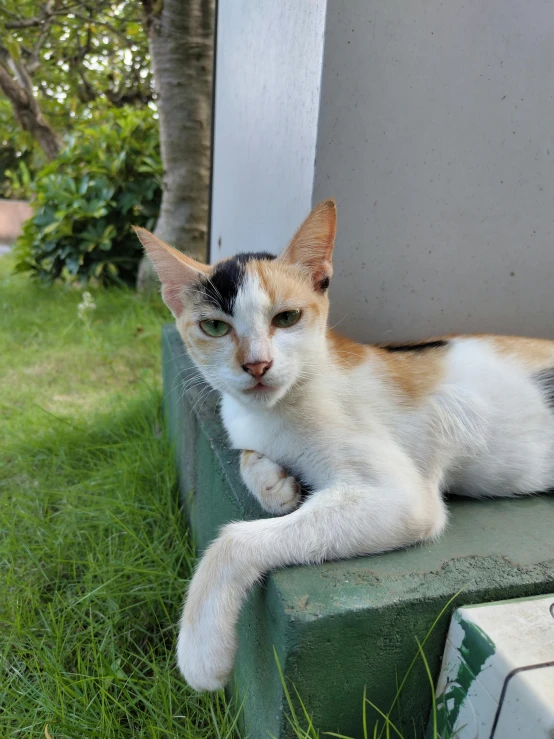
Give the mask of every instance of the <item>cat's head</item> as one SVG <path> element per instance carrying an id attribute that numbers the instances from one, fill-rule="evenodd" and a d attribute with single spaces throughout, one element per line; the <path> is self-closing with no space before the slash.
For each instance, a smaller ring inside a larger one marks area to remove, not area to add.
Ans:
<path id="1" fill-rule="evenodd" d="M 247 405 L 272 406 L 292 388 L 311 376 L 324 346 L 329 303 L 327 291 L 332 273 L 331 261 L 336 229 L 336 208 L 334 200 L 327 200 L 316 207 L 302 224 L 285 250 L 277 257 L 263 252 L 238 254 L 209 266 L 197 262 L 161 241 L 144 229 L 135 229 L 160 278 L 163 298 L 175 317 L 177 326 L 189 353 L 207 381 L 216 389 L 230 394 Z"/>

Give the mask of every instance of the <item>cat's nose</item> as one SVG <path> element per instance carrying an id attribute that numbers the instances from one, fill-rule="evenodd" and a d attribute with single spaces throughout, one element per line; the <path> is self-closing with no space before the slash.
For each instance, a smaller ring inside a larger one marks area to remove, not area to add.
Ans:
<path id="1" fill-rule="evenodd" d="M 259 362 L 254 362 L 246 363 L 242 365 L 242 369 L 253 377 L 258 378 L 262 377 L 268 371 L 272 365 L 272 361 L 261 361 Z"/>

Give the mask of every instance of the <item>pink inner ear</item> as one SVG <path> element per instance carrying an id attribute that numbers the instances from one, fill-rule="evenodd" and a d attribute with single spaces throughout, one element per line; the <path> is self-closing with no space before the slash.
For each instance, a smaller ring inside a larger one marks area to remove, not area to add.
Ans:
<path id="1" fill-rule="evenodd" d="M 183 285 L 170 284 L 172 285 L 162 284 L 162 298 L 167 306 L 173 314 L 175 318 L 178 318 L 182 313 L 184 309 L 184 304 L 182 298 Z"/>
<path id="2" fill-rule="evenodd" d="M 315 288 L 323 291 L 329 286 L 329 282 L 333 274 L 332 264 L 328 261 L 324 261 L 320 266 L 321 267 L 313 272 L 313 282 Z"/>

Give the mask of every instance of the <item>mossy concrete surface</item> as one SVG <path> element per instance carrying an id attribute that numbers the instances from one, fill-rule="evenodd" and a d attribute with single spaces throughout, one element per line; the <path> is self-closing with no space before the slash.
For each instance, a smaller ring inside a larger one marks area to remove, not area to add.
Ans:
<path id="1" fill-rule="evenodd" d="M 293 735 L 286 717 L 287 709 L 273 651 L 274 646 L 286 679 L 293 682 L 318 729 L 362 738 L 362 700 L 365 685 L 368 699 L 387 713 L 401 681 L 418 649 L 416 639 L 423 640 L 442 608 L 459 590 L 464 589 L 440 620 L 424 647 L 434 679 L 438 677 L 450 613 L 458 606 L 551 592 L 554 588 L 554 496 L 543 495 L 517 500 L 474 501 L 460 498 L 450 500 L 450 522 L 446 533 L 436 542 L 384 554 L 316 566 L 294 567 L 270 573 L 263 584 L 255 588 L 244 607 L 239 627 L 240 646 L 232 689 L 243 703 L 244 726 L 250 739 L 273 736 L 284 739 Z M 163 360 L 165 407 L 171 436 L 174 442 L 183 498 L 199 551 L 203 550 L 228 520 L 260 518 L 264 515 L 241 482 L 236 451 L 228 450 L 225 433 L 218 418 L 216 393 L 193 381 L 183 389 L 196 372 L 174 327 L 163 329 Z M 421 660 L 417 660 L 391 716 L 406 738 L 424 735 L 431 702 L 431 690 Z M 379 715 L 368 709 L 368 726 L 372 726 Z"/>

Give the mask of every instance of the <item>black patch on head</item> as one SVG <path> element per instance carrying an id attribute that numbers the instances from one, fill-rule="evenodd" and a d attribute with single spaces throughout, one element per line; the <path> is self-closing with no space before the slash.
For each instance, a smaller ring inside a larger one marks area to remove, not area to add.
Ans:
<path id="1" fill-rule="evenodd" d="M 200 287 L 202 295 L 202 299 L 228 315 L 232 315 L 237 294 L 244 280 L 245 274 L 245 265 L 252 260 L 274 260 L 276 256 L 265 252 L 257 252 L 255 253 L 241 253 L 229 258 L 216 265 L 209 280 L 206 276 L 202 278 Z"/>
<path id="2" fill-rule="evenodd" d="M 540 371 L 534 374 L 533 379 L 536 381 L 540 388 L 547 404 L 550 408 L 554 409 L 554 368 L 549 368 Z"/>
<path id="3" fill-rule="evenodd" d="M 382 345 L 381 348 L 390 352 L 418 352 L 447 346 L 449 342 L 445 340 L 437 340 L 433 341 L 417 343 L 399 344 Z"/>
<path id="4" fill-rule="evenodd" d="M 252 253 L 248 252 L 249 253 L 240 253 L 236 255 L 231 258 L 236 260 L 242 264 L 246 264 L 248 262 L 252 260 L 274 260 L 276 256 L 267 252 L 256 252 Z"/>

